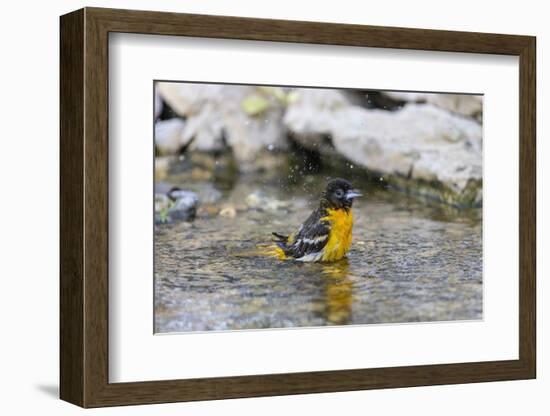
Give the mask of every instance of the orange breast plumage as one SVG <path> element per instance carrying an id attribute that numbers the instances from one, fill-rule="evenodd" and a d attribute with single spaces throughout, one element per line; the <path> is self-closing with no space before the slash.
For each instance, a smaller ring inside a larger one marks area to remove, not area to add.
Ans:
<path id="1" fill-rule="evenodd" d="M 323 255 L 320 261 L 336 261 L 341 259 L 346 256 L 351 246 L 352 240 L 353 215 L 351 209 L 327 209 L 327 215 L 321 219 L 330 223 L 330 229 L 327 243 L 323 250 Z"/>

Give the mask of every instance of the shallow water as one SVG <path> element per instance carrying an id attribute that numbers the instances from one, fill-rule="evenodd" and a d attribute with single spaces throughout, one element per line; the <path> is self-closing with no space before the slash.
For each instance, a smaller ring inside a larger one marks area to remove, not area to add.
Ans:
<path id="1" fill-rule="evenodd" d="M 222 202 L 243 205 L 246 196 L 258 189 L 284 203 L 276 207 L 262 210 L 250 209 L 239 211 L 234 218 L 215 216 L 197 219 L 191 223 L 180 223 L 155 226 L 155 332 L 172 332 L 269 328 L 432 321 L 482 319 L 482 254 L 480 210 L 456 210 L 439 205 L 432 206 L 395 192 L 373 189 L 366 183 L 356 180 L 354 185 L 366 194 L 354 204 L 353 244 L 347 259 L 332 264 L 304 263 L 279 260 L 257 254 L 256 246 L 271 242 L 271 231 L 289 233 L 304 220 L 317 202 L 317 194 L 324 184 L 324 177 L 311 175 L 299 184 L 281 186 L 278 180 L 259 182 L 252 177 L 229 184 L 217 185 L 223 193 Z M 199 182 L 190 183 L 175 175 L 164 179 L 169 182 L 199 190 L 212 184 Z"/>

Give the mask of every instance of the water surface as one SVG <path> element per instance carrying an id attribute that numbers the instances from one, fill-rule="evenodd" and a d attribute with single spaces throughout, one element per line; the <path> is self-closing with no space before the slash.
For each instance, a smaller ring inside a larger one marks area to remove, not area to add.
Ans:
<path id="1" fill-rule="evenodd" d="M 191 223 L 164 224 L 155 226 L 155 332 L 173 332 L 321 326 L 332 325 L 392 323 L 482 319 L 482 269 L 481 210 L 457 210 L 440 205 L 430 205 L 399 193 L 373 189 L 365 182 L 353 181 L 366 194 L 354 204 L 354 228 L 352 248 L 347 259 L 331 264 L 307 263 L 280 260 L 256 254 L 256 246 L 271 241 L 271 231 L 289 233 L 304 220 L 317 202 L 317 196 L 325 181 L 321 175 L 311 175 L 299 184 L 281 186 L 277 180 L 258 182 L 253 177 L 230 184 L 214 184 L 222 193 L 221 203 L 238 208 L 234 218 L 217 215 L 202 215 Z M 272 203 L 261 208 L 246 208 L 247 196 L 260 190 Z M 180 186 L 200 190 L 213 185 L 202 181 L 179 183 L 183 179 L 175 175 L 164 179 Z"/>

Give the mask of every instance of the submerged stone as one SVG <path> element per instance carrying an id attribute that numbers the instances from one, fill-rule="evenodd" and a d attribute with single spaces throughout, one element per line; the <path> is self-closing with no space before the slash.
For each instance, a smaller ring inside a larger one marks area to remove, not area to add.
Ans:
<path id="1" fill-rule="evenodd" d="M 192 221 L 196 215 L 198 203 L 198 197 L 194 192 L 182 190 L 178 188 L 173 188 L 166 194 L 155 194 L 155 224 L 169 223 L 177 221 Z"/>

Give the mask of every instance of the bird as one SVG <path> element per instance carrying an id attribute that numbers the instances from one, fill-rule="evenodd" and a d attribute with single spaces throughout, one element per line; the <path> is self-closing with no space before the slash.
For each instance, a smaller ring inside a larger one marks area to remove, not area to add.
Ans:
<path id="1" fill-rule="evenodd" d="M 353 221 L 352 206 L 354 198 L 362 196 L 360 192 L 353 188 L 350 182 L 344 179 L 337 178 L 329 181 L 320 196 L 319 205 L 299 227 L 296 231 L 288 235 L 273 232 L 275 246 L 274 251 L 275 256 L 282 260 L 292 259 L 303 262 L 332 262 L 340 260 L 346 256 L 351 246 Z"/>

